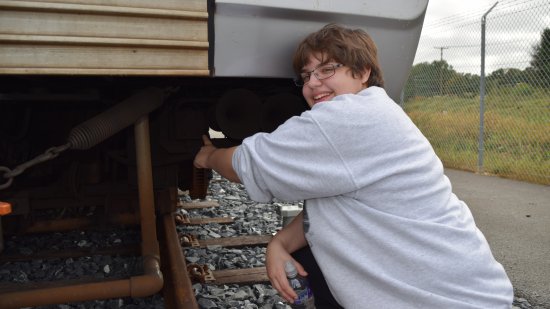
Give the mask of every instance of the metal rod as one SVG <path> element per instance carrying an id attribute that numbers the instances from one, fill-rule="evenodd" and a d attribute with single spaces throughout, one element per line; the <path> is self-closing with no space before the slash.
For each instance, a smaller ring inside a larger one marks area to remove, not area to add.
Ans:
<path id="1" fill-rule="evenodd" d="M 140 216 L 143 251 L 143 256 L 151 255 L 160 260 L 159 251 L 159 246 L 157 238 L 156 229 L 154 203 L 154 198 L 152 174 L 148 116 L 143 116 L 135 122 L 134 128 L 136 149 L 137 176 L 139 195 Z"/>

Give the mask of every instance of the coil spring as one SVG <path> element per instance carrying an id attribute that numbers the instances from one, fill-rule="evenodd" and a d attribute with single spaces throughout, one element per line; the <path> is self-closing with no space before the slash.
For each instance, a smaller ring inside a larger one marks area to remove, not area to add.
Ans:
<path id="1" fill-rule="evenodd" d="M 140 117 L 149 113 L 162 105 L 163 101 L 163 93 L 161 89 L 155 88 L 147 88 L 135 94 L 100 114 L 73 128 L 70 132 L 67 140 L 70 145 L 71 149 L 78 149 L 83 150 L 88 149 L 96 145 L 137 121 Z"/>

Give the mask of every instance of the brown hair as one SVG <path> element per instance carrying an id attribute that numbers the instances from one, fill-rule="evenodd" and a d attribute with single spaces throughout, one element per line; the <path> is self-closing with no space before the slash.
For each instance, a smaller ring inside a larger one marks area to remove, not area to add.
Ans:
<path id="1" fill-rule="evenodd" d="M 376 86 L 383 87 L 384 83 L 381 69 L 377 56 L 377 48 L 374 42 L 368 33 L 361 29 L 351 29 L 345 28 L 337 24 L 332 23 L 325 26 L 318 31 L 310 34 L 299 44 L 293 58 L 293 67 L 298 77 L 301 72 L 302 68 L 308 64 L 308 58 L 314 54 L 320 54 L 327 58 L 321 62 L 332 60 L 341 63 L 350 68 L 353 76 L 360 76 L 367 69 L 371 70 L 370 75 L 367 82 L 367 86 Z"/>

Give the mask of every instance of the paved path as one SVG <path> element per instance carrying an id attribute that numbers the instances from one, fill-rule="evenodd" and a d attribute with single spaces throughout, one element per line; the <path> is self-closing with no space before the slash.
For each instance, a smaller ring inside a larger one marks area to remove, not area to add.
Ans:
<path id="1" fill-rule="evenodd" d="M 492 249 L 493 255 L 505 268 L 515 290 L 515 294 L 525 298 L 533 305 L 539 308 L 550 308 L 550 186 L 539 185 L 488 176 L 484 176 L 473 173 L 447 169 L 445 174 L 450 178 L 455 194 L 468 204 L 474 216 L 477 225 L 486 237 Z"/>

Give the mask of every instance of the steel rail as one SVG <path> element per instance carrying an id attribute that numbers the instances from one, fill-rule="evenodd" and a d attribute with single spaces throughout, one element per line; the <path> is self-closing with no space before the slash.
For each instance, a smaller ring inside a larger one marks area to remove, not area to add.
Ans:
<path id="1" fill-rule="evenodd" d="M 166 308 L 173 309 L 198 309 L 199 307 L 194 294 L 192 283 L 187 271 L 187 267 L 176 228 L 174 214 L 165 214 L 162 219 L 163 230 L 164 234 L 165 246 L 163 252 L 167 254 L 163 260 L 164 264 L 163 269 L 167 275 L 165 287 L 166 290 L 164 294 Z"/>

